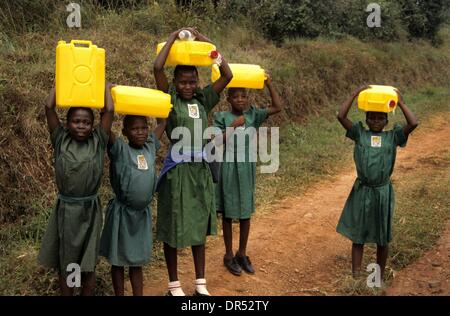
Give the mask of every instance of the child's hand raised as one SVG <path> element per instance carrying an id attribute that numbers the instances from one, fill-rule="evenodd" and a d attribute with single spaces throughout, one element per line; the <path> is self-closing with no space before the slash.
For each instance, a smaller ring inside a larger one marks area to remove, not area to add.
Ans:
<path id="1" fill-rule="evenodd" d="M 188 31 L 197 38 L 197 34 L 199 34 L 199 33 L 195 27 L 183 27 L 173 32 L 170 36 L 171 37 L 175 37 L 173 38 L 178 39 L 179 37 L 180 32 L 186 30 Z"/>
<path id="2" fill-rule="evenodd" d="M 116 86 L 116 85 L 109 82 L 108 81 L 105 85 L 105 108 L 104 106 L 103 110 L 108 110 L 109 107 L 110 109 L 112 104 L 113 106 L 113 101 L 111 93 L 111 89 Z"/>
<path id="3" fill-rule="evenodd" d="M 212 43 L 212 42 L 209 38 L 198 31 L 196 27 L 191 27 L 193 28 L 185 28 L 188 30 L 195 36 L 195 40 L 198 41 L 207 42 Z"/>
<path id="4" fill-rule="evenodd" d="M 46 100 L 45 109 L 46 116 L 49 129 L 50 133 L 51 133 L 61 124 L 59 120 L 58 116 L 56 112 L 56 92 L 55 88 L 52 88 Z"/>
<path id="5" fill-rule="evenodd" d="M 55 108 L 56 106 L 56 92 L 55 88 L 52 88 L 46 100 L 46 107 L 49 108 Z"/>
<path id="6" fill-rule="evenodd" d="M 177 39 L 179 35 L 179 33 L 183 30 L 188 29 L 186 28 L 181 28 L 175 31 L 170 34 L 169 38 Z"/>
<path id="7" fill-rule="evenodd" d="M 399 105 L 400 103 L 402 104 L 404 103 L 403 98 L 400 91 L 396 88 L 393 90 L 395 90 L 398 96 L 398 101 Z"/>
<path id="8" fill-rule="evenodd" d="M 112 88 L 116 86 L 116 84 L 113 84 L 109 82 L 106 82 L 105 87 L 105 93 L 110 92 Z"/>
<path id="9" fill-rule="evenodd" d="M 272 79 L 271 75 L 267 72 L 266 73 L 266 78 L 264 82 L 266 86 L 271 85 L 272 83 Z"/>
<path id="10" fill-rule="evenodd" d="M 104 102 L 105 104 L 104 108 L 101 110 L 101 119 L 100 124 L 105 132 L 109 135 L 110 135 L 112 123 L 114 118 L 114 104 L 111 93 L 111 88 L 116 86 L 110 83 L 108 81 L 105 85 L 105 98 Z"/>
<path id="11" fill-rule="evenodd" d="M 370 88 L 370 86 L 368 85 L 364 85 L 360 86 L 357 90 L 355 90 L 354 94 L 355 96 L 359 95 L 359 93 L 365 90 Z"/>
<path id="12" fill-rule="evenodd" d="M 111 89 L 116 86 L 116 85 L 109 82 L 106 82 L 105 87 L 104 106 L 100 111 L 101 116 L 102 115 L 109 112 L 110 113 L 114 113 L 114 102 L 112 98 Z"/>

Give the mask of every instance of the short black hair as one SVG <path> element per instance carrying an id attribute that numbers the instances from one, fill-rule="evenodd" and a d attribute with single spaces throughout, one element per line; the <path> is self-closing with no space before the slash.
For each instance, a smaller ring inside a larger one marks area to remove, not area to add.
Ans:
<path id="1" fill-rule="evenodd" d="M 88 112 L 92 120 L 93 123 L 94 121 L 94 114 L 91 108 L 85 107 L 70 107 L 67 113 L 66 119 L 68 123 L 69 122 L 72 116 L 75 112 L 79 110 L 83 110 Z"/>
<path id="2" fill-rule="evenodd" d="M 231 87 L 233 88 L 228 88 L 227 92 L 227 96 L 231 96 L 235 93 L 239 91 L 243 91 L 243 92 L 247 93 L 247 89 L 242 87 Z"/>
<path id="3" fill-rule="evenodd" d="M 382 113 L 384 114 L 386 119 L 388 119 L 388 114 L 385 112 L 381 112 L 370 111 L 366 112 L 366 120 L 367 120 L 369 113 Z"/>
<path id="4" fill-rule="evenodd" d="M 198 71 L 196 67 L 195 66 L 187 65 L 177 65 L 174 70 L 174 78 L 176 78 L 179 74 L 181 72 L 195 72 L 197 77 L 198 77 Z"/>
<path id="5" fill-rule="evenodd" d="M 147 118 L 145 116 L 131 115 L 125 115 L 124 119 L 123 120 L 123 129 L 127 129 L 134 120 L 141 119 L 145 121 L 147 125 Z"/>

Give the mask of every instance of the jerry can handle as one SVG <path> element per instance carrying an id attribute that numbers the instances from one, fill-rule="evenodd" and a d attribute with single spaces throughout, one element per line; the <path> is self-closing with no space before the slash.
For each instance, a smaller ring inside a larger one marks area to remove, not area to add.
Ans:
<path id="1" fill-rule="evenodd" d="M 89 48 L 92 44 L 92 41 L 86 40 L 71 40 L 71 44 L 73 45 L 78 44 L 83 44 L 88 45 Z"/>

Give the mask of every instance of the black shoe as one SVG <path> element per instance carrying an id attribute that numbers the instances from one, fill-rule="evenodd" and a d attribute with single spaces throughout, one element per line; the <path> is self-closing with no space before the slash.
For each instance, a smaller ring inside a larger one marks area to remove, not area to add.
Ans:
<path id="1" fill-rule="evenodd" d="M 228 271 L 234 275 L 240 276 L 242 272 L 242 270 L 240 266 L 237 262 L 235 258 L 228 258 L 224 257 L 223 261 L 225 266 L 228 270 Z"/>
<path id="2" fill-rule="evenodd" d="M 243 270 L 250 274 L 254 274 L 255 272 L 253 268 L 250 260 L 248 256 L 242 256 L 238 254 L 237 252 L 234 258 L 238 264 L 242 267 Z"/>

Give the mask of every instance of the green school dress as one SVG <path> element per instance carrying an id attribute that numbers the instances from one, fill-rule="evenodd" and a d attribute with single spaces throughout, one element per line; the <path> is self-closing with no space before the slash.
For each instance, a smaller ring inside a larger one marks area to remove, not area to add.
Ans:
<path id="1" fill-rule="evenodd" d="M 224 213 L 225 218 L 242 219 L 249 219 L 255 210 L 255 200 L 256 164 L 255 159 L 250 159 L 252 150 L 256 153 L 257 145 L 253 143 L 253 148 L 249 145 L 256 141 L 256 131 L 268 117 L 267 109 L 259 109 L 253 106 L 250 109 L 244 112 L 245 126 L 236 128 L 234 138 L 231 144 L 228 140 L 228 146 L 233 146 L 232 152 L 227 155 L 228 148 L 225 146 L 223 163 L 221 163 L 220 178 L 216 188 L 216 206 L 218 211 Z M 238 116 L 233 115 L 231 112 L 217 112 L 214 117 L 214 125 L 218 127 L 224 132 Z M 245 141 L 237 142 L 239 135 L 250 135 L 245 137 Z M 255 130 L 248 130 L 251 126 Z M 245 161 L 239 162 L 243 157 Z M 238 159 L 241 154 L 241 159 Z"/>
<path id="2" fill-rule="evenodd" d="M 207 234 L 217 234 L 214 191 L 212 176 L 207 161 L 199 162 L 185 162 L 177 165 L 160 178 L 158 190 L 157 221 L 157 239 L 168 244 L 172 249 L 205 244 Z M 220 100 L 220 96 L 209 86 L 197 90 L 194 98 L 188 101 L 181 99 L 172 85 L 169 91 L 172 97 L 173 108 L 167 120 L 166 133 L 172 144 L 177 143 L 179 139 L 172 139 L 172 131 L 178 127 L 184 127 L 191 132 L 191 138 L 185 137 L 182 141 L 185 151 L 201 152 L 207 140 L 199 141 L 203 136 L 194 134 L 194 125 L 198 123 L 199 128 L 198 132 L 202 133 L 208 126 L 207 115 Z M 198 136 L 196 141 L 193 137 Z"/>
<path id="3" fill-rule="evenodd" d="M 357 177 L 346 203 L 337 227 L 337 232 L 349 238 L 355 244 L 374 243 L 381 246 L 387 245 L 392 239 L 392 222 L 395 200 L 394 191 L 390 179 L 395 163 L 397 146 L 405 147 L 408 138 L 404 134 L 402 125 L 396 124 L 393 130 L 385 132 L 375 133 L 364 128 L 361 121 L 353 124 L 351 129 L 347 131 L 346 136 L 355 142 L 354 153 L 354 159 L 357 171 Z"/>
<path id="4" fill-rule="evenodd" d="M 105 223 L 101 239 L 100 255 L 106 257 L 110 264 L 116 266 L 142 266 L 150 261 L 152 249 L 152 219 L 150 205 L 156 185 L 156 177 L 155 162 L 156 152 L 160 146 L 158 139 L 153 133 L 148 138 L 143 147 L 139 149 L 131 147 L 120 138 L 117 138 L 113 145 L 108 147 L 108 155 L 110 159 L 110 181 L 116 197 L 110 200 L 106 210 Z"/>
<path id="5" fill-rule="evenodd" d="M 60 273 L 66 274 L 67 265 L 71 263 L 79 264 L 82 272 L 93 272 L 97 262 L 102 221 L 101 205 L 97 193 L 101 183 L 104 160 L 104 155 L 108 139 L 108 135 L 100 126 L 96 127 L 86 142 L 77 142 L 71 138 L 68 129 L 60 126 L 51 133 L 51 141 L 54 151 L 56 184 L 59 192 L 55 208 L 49 219 L 48 226 L 43 238 L 37 261 L 46 266 L 59 269 Z"/>

